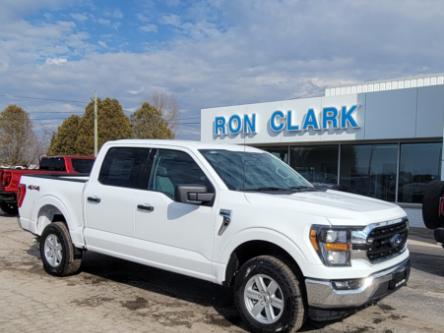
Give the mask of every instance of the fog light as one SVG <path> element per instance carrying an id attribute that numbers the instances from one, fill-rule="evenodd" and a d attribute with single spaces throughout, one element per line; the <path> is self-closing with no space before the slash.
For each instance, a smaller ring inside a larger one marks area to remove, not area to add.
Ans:
<path id="1" fill-rule="evenodd" d="M 350 280 L 334 281 L 332 282 L 334 289 L 339 290 L 352 290 L 360 288 L 363 284 L 363 283 L 362 279 L 352 279 L 354 280 Z"/>
<path id="2" fill-rule="evenodd" d="M 369 287 L 373 282 L 373 277 L 369 277 L 361 279 L 340 280 L 332 281 L 332 284 L 335 290 L 355 290 L 361 288 L 365 289 Z"/>

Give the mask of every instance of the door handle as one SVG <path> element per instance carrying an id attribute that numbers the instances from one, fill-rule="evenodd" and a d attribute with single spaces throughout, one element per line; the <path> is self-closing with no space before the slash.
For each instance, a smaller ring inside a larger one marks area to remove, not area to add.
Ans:
<path id="1" fill-rule="evenodd" d="M 145 211 L 150 212 L 154 211 L 154 207 L 150 205 L 146 204 L 138 204 L 137 207 L 137 209 Z"/>
<path id="2" fill-rule="evenodd" d="M 100 198 L 93 196 L 95 197 L 87 197 L 87 201 L 89 202 L 96 203 L 100 203 L 101 201 L 101 199 Z"/>

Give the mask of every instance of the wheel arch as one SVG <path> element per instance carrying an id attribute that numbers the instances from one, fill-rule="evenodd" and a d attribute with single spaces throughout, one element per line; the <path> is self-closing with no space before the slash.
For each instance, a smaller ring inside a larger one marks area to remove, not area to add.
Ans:
<path id="1" fill-rule="evenodd" d="M 263 228 L 248 228 L 228 237 L 229 241 L 224 244 L 223 242 L 218 244 L 219 250 L 214 260 L 219 263 L 217 270 L 217 278 L 220 283 L 226 284 L 227 280 L 227 272 L 233 269 L 235 258 L 239 256 L 240 251 L 246 251 L 248 249 L 247 253 L 257 254 L 259 255 L 268 253 L 261 253 L 254 248 L 261 249 L 261 252 L 267 250 L 273 253 L 280 253 L 294 262 L 303 275 L 304 269 L 309 260 L 306 253 L 302 250 L 301 246 L 305 246 L 307 244 L 298 244 L 299 240 L 302 242 L 302 237 L 296 237 L 293 239 L 273 229 Z"/>
<path id="2" fill-rule="evenodd" d="M 51 197 L 46 197 L 41 200 L 38 206 L 39 207 L 35 214 L 36 218 L 36 230 L 39 237 L 43 232 L 46 226 L 53 222 L 59 221 L 64 223 L 67 227 L 70 232 L 73 228 L 71 221 L 70 216 L 65 206 L 60 202 L 56 199 Z"/>
<path id="3" fill-rule="evenodd" d="M 298 278 L 303 279 L 304 275 L 299 264 L 288 251 L 272 242 L 263 240 L 251 240 L 243 243 L 236 247 L 232 252 L 225 271 L 225 277 L 224 284 L 227 286 L 232 286 L 236 275 L 240 267 L 251 258 L 263 255 L 270 255 L 278 258 L 287 264 Z"/>

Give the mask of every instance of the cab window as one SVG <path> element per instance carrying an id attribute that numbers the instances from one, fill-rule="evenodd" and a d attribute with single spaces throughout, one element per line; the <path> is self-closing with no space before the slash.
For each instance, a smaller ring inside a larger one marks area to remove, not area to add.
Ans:
<path id="1" fill-rule="evenodd" d="M 149 184 L 149 189 L 153 191 L 161 192 L 163 193 L 172 199 L 174 199 L 175 190 L 178 185 L 196 185 L 205 186 L 209 192 L 214 193 L 214 189 L 207 177 L 190 155 L 182 151 L 163 149 L 158 149 L 154 162 Z"/>
<path id="2" fill-rule="evenodd" d="M 40 170 L 55 171 L 66 171 L 65 162 L 64 158 L 62 157 L 43 157 L 40 161 L 39 166 Z"/>
<path id="3" fill-rule="evenodd" d="M 146 189 L 146 185 L 148 181 L 151 165 L 150 150 L 149 148 L 127 147 L 114 147 L 108 151 L 102 164 L 99 176 L 100 183 L 107 185 L 133 188 L 138 189 Z"/>
<path id="4" fill-rule="evenodd" d="M 92 159 L 80 159 L 74 158 L 71 160 L 73 168 L 76 172 L 83 174 L 88 174 L 90 173 L 94 163 L 94 160 Z"/>

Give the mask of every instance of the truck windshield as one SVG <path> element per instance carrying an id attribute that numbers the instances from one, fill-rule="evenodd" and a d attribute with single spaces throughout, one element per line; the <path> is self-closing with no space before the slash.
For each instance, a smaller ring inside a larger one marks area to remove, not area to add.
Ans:
<path id="1" fill-rule="evenodd" d="M 316 189 L 309 182 L 289 166 L 277 158 L 266 152 L 254 152 L 234 151 L 219 149 L 212 150 L 199 150 L 215 170 L 225 183 L 229 189 L 240 191 L 275 192 L 277 193 L 288 192 L 308 191 Z"/>

